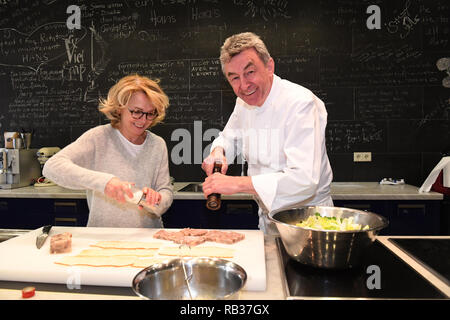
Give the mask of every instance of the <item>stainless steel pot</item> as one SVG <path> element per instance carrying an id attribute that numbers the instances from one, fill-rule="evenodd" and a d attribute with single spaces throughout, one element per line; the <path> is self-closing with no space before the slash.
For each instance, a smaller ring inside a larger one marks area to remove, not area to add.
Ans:
<path id="1" fill-rule="evenodd" d="M 143 298 L 157 300 L 186 300 L 193 299 L 197 300 L 226 299 L 238 299 L 240 291 L 246 283 L 247 275 L 244 269 L 235 263 L 223 259 L 211 258 L 179 258 L 160 263 L 153 264 L 139 272 L 134 278 L 132 282 L 132 288 L 137 295 Z"/>
<path id="2" fill-rule="evenodd" d="M 388 220 L 381 216 L 374 213 L 353 209 L 338 207 L 333 207 L 311 206 L 273 212 L 269 213 L 269 219 L 275 223 L 280 235 L 285 248 L 290 257 L 301 263 L 316 267 L 325 268 L 350 268 L 359 264 L 365 251 L 372 243 L 375 239 L 377 233 L 388 225 Z M 355 222 L 364 226 L 369 225 L 369 230 L 353 231 L 315 230 L 297 226 L 295 224 L 308 218 L 307 217 L 315 214 L 317 212 L 326 217 L 346 218 L 353 217 Z"/>

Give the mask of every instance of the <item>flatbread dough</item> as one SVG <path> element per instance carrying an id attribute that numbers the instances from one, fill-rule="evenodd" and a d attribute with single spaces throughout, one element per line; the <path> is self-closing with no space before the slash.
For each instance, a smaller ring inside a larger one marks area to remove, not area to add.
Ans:
<path id="1" fill-rule="evenodd" d="M 186 246 L 178 247 L 161 247 L 161 243 L 151 242 L 127 241 L 100 241 L 95 244 L 90 246 L 96 248 L 84 249 L 76 256 L 66 256 L 54 263 L 69 266 L 111 267 L 129 267 L 144 268 L 156 263 L 166 261 L 171 257 L 204 257 L 233 258 L 235 249 L 230 248 L 218 247 L 214 246 L 192 247 L 190 248 Z"/>
<path id="2" fill-rule="evenodd" d="M 94 244 L 90 246 L 97 247 L 108 249 L 108 248 L 113 249 L 156 249 L 160 248 L 162 244 L 157 242 L 150 242 L 130 241 L 100 241 L 95 244 Z"/>
<path id="3" fill-rule="evenodd" d="M 192 248 L 186 247 L 164 247 L 159 250 L 159 255 L 175 256 L 190 257 L 206 257 L 229 258 L 233 258 L 234 254 L 234 249 L 230 248 L 217 247 L 209 246 L 205 246 L 203 247 L 190 247 Z"/>
<path id="4" fill-rule="evenodd" d="M 102 267 L 121 267 L 132 266 L 137 257 L 131 256 L 116 256 L 112 257 L 106 256 L 95 256 L 97 257 L 89 256 L 66 256 L 59 260 L 54 263 L 69 266 L 79 266 Z"/>
<path id="5" fill-rule="evenodd" d="M 81 251 L 77 256 L 91 256 L 95 257 L 104 256 L 125 256 L 146 257 L 151 257 L 155 255 L 158 249 L 115 249 L 117 248 L 110 249 L 106 249 L 97 248 L 93 249 L 86 249 Z"/>
<path id="6" fill-rule="evenodd" d="M 149 258 L 139 258 L 135 260 L 132 266 L 134 267 L 141 268 L 145 268 L 151 265 L 156 263 L 160 263 L 166 261 L 168 261 L 173 258 L 165 257 L 153 257 Z"/>

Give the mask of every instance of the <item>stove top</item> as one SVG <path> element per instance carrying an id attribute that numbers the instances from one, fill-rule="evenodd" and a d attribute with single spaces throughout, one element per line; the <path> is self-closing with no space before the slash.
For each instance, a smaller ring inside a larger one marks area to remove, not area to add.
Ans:
<path id="1" fill-rule="evenodd" d="M 375 241 L 365 254 L 361 266 L 351 269 L 339 270 L 321 269 L 304 265 L 290 258 L 286 252 L 280 238 L 276 238 L 276 241 L 280 255 L 285 281 L 286 294 L 288 299 L 340 298 L 345 299 L 361 298 L 366 299 L 432 299 L 447 299 L 445 295 L 378 241 Z M 368 266 L 378 266 L 377 272 Z"/>
<path id="2" fill-rule="evenodd" d="M 423 239 L 401 238 L 390 238 L 389 240 L 408 254 L 417 261 L 427 267 L 438 277 L 450 287 L 450 239 Z"/>

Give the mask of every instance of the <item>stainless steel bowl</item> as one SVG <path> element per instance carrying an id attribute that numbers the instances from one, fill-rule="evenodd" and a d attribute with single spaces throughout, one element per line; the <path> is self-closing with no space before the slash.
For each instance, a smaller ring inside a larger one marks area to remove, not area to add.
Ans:
<path id="1" fill-rule="evenodd" d="M 152 265 L 139 272 L 134 278 L 132 282 L 132 288 L 137 295 L 143 298 L 155 300 L 188 300 L 237 299 L 241 290 L 244 286 L 247 279 L 247 275 L 244 269 L 235 263 L 223 259 L 211 258 L 180 258 Z"/>
<path id="2" fill-rule="evenodd" d="M 388 219 L 374 213 L 347 208 L 336 207 L 311 206 L 279 211 L 269 213 L 269 219 L 275 223 L 286 251 L 290 257 L 301 263 L 316 267 L 325 268 L 350 268 L 359 264 L 366 249 L 371 245 L 379 231 L 388 225 Z M 294 224 L 304 220 L 309 216 L 313 215 L 317 212 L 323 216 L 341 218 L 354 217 L 354 222 L 364 226 L 369 225 L 369 230 L 351 231 L 313 230 L 308 228 L 300 227 Z"/>

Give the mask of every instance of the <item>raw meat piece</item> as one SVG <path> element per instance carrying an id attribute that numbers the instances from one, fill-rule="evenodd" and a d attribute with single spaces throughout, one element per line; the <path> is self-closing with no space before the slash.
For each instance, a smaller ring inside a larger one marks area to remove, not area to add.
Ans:
<path id="1" fill-rule="evenodd" d="M 162 229 L 158 231 L 153 235 L 153 238 L 159 239 L 168 240 L 172 232 L 169 232 L 163 229 Z"/>
<path id="2" fill-rule="evenodd" d="M 213 230 L 214 231 L 209 231 L 205 236 L 206 240 L 220 243 L 231 244 L 235 243 L 244 239 L 245 235 L 243 234 L 231 231 L 229 232 Z"/>
<path id="3" fill-rule="evenodd" d="M 205 235 L 208 231 L 208 230 L 201 229 L 197 229 L 185 228 L 181 230 L 182 233 L 187 236 L 201 236 Z"/>
<path id="4" fill-rule="evenodd" d="M 220 231 L 212 230 L 213 231 L 208 231 L 205 237 L 207 241 L 213 241 L 213 243 L 216 239 L 221 237 L 222 233 Z"/>
<path id="5" fill-rule="evenodd" d="M 187 234 L 191 234 L 190 230 L 184 229 L 183 230 L 176 232 L 170 232 L 165 230 L 161 230 L 156 233 L 155 233 L 153 237 L 158 239 L 169 240 L 179 244 L 184 244 L 190 246 L 195 246 L 202 243 L 206 241 L 207 240 L 203 237 L 199 236 L 191 236 Z"/>
<path id="6" fill-rule="evenodd" d="M 196 229 L 186 228 L 179 231 L 175 231 L 171 232 L 163 229 L 156 232 L 153 236 L 154 238 L 172 241 L 179 244 L 185 244 L 190 246 L 194 246 L 204 242 L 209 241 L 227 244 L 232 244 L 242 240 L 245 238 L 245 235 L 243 234 L 231 231 L 228 232 L 215 230 L 209 231 L 202 229 Z"/>
<path id="7" fill-rule="evenodd" d="M 176 232 L 172 232 L 168 231 L 162 229 L 153 235 L 154 238 L 158 239 L 174 241 L 178 241 L 184 237 L 185 235 L 180 231 Z"/>
<path id="8" fill-rule="evenodd" d="M 72 233 L 66 232 L 64 233 L 55 235 L 51 237 L 50 244 L 50 252 L 51 254 L 56 253 L 64 253 L 71 252 L 72 237 Z"/>

